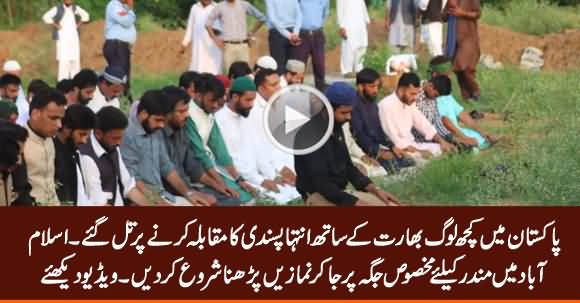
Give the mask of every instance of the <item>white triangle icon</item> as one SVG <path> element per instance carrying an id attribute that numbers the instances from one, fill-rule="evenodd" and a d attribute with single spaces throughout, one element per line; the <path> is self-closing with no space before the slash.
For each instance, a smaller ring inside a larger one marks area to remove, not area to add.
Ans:
<path id="1" fill-rule="evenodd" d="M 286 135 L 300 127 L 310 121 L 310 117 L 308 117 L 297 111 L 291 107 L 286 105 L 285 110 L 285 131 Z"/>

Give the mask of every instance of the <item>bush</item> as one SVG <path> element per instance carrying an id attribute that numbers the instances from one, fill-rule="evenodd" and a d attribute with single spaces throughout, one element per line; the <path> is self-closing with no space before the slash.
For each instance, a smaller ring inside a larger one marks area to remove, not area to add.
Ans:
<path id="1" fill-rule="evenodd" d="M 365 67 L 371 68 L 377 71 L 381 74 L 385 72 L 385 64 L 387 60 L 391 57 L 392 53 L 387 43 L 385 43 L 378 47 L 369 48 L 369 49 L 364 58 L 364 63 Z"/>

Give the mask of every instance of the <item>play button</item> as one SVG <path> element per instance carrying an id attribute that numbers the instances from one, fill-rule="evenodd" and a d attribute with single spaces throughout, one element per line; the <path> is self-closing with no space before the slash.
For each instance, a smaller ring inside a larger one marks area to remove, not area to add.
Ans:
<path id="1" fill-rule="evenodd" d="M 297 111 L 290 106 L 287 105 L 285 108 L 285 131 L 286 135 L 287 135 L 293 131 L 307 123 L 310 119 L 310 117 L 308 117 Z"/>
<path id="2" fill-rule="evenodd" d="M 265 110 L 264 125 L 268 137 L 274 145 L 284 152 L 297 155 L 302 155 L 312 153 L 324 145 L 332 133 L 334 122 L 333 111 L 332 107 L 323 94 L 317 90 L 311 87 L 302 85 L 292 85 L 283 89 L 271 97 Z"/>

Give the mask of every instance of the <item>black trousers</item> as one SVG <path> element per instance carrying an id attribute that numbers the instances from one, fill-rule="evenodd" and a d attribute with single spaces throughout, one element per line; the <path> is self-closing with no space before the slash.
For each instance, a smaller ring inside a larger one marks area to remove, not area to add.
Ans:
<path id="1" fill-rule="evenodd" d="M 302 40 L 301 44 L 292 48 L 292 59 L 297 59 L 307 64 L 309 58 L 311 58 L 315 80 L 315 85 L 317 89 L 323 92 L 326 86 L 325 77 L 325 44 L 326 42 L 324 34 L 322 30 L 308 31 L 304 30 L 300 32 L 300 37 Z"/>
<path id="2" fill-rule="evenodd" d="M 131 67 L 131 55 L 130 44 L 126 42 L 118 40 L 106 40 L 103 49 L 103 53 L 108 65 L 111 66 L 117 66 L 123 69 L 127 76 L 127 81 L 125 93 L 127 96 L 131 96 L 130 91 Z"/>
<path id="3" fill-rule="evenodd" d="M 289 59 L 291 55 L 292 47 L 289 40 L 281 34 L 274 28 L 269 30 L 269 41 L 270 55 L 274 58 L 278 65 L 278 74 L 283 75 L 286 71 L 286 64 Z M 289 29 L 290 32 L 293 29 Z"/>

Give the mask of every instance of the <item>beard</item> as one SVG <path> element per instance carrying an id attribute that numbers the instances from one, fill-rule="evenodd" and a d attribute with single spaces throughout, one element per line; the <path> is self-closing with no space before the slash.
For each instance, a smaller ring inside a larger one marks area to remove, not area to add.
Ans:
<path id="1" fill-rule="evenodd" d="M 236 106 L 236 113 L 237 113 L 245 118 L 249 118 L 248 117 L 251 111 L 251 108 L 242 108 L 238 103 Z"/>
<path id="2" fill-rule="evenodd" d="M 146 121 L 141 122 L 141 124 L 146 133 L 149 134 L 153 133 L 156 130 L 153 130 L 150 126 L 149 128 L 148 120 L 144 120 Z"/>
<path id="3" fill-rule="evenodd" d="M 374 101 L 376 101 L 377 95 L 372 96 L 365 91 L 363 89 L 363 97 L 368 101 L 376 102 Z"/>
<path id="4" fill-rule="evenodd" d="M 98 140 L 99 143 L 103 148 L 108 153 L 112 152 L 116 150 L 117 146 L 112 146 L 108 144 L 101 140 Z"/>
<path id="5" fill-rule="evenodd" d="M 83 98 L 80 94 L 78 97 L 78 103 L 82 105 L 88 105 L 88 103 L 93 99 L 91 98 Z"/>

